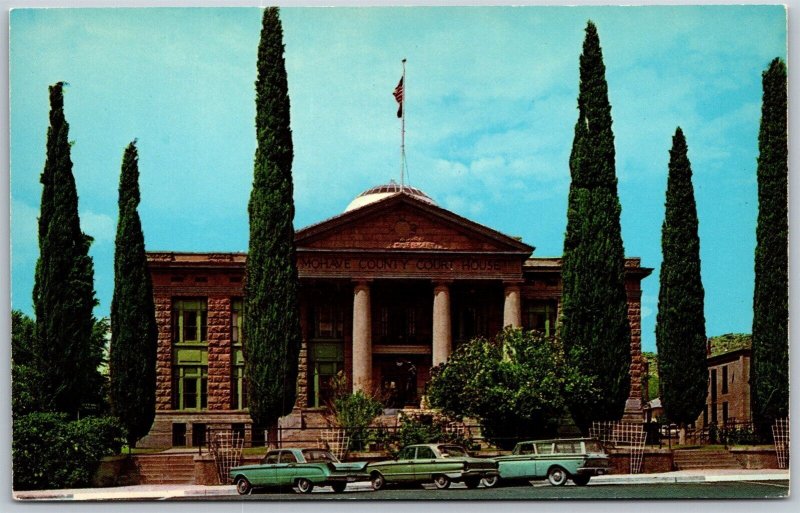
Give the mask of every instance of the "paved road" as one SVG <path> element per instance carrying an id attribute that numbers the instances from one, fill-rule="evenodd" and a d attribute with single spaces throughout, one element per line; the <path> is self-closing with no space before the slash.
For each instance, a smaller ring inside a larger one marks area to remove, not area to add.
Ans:
<path id="1" fill-rule="evenodd" d="M 611 485 L 593 484 L 583 487 L 572 486 L 554 487 L 544 483 L 536 483 L 532 486 L 518 486 L 489 489 L 481 488 L 470 490 L 459 484 L 454 484 L 449 490 L 437 490 L 430 487 L 411 489 L 389 489 L 376 492 L 361 484 L 341 494 L 333 494 L 329 488 L 318 488 L 312 494 L 304 495 L 293 493 L 259 493 L 246 496 L 229 495 L 181 497 L 177 500 L 255 500 L 259 501 L 322 500 L 338 499 L 357 500 L 549 500 L 569 499 L 573 500 L 598 499 L 673 499 L 680 498 L 703 499 L 756 499 L 785 497 L 789 491 L 789 481 L 740 481 L 734 482 Z"/>

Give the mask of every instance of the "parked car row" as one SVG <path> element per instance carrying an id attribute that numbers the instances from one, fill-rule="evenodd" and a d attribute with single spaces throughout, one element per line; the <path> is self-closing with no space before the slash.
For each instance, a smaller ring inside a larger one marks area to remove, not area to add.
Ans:
<path id="1" fill-rule="evenodd" d="M 519 483 L 539 479 L 546 479 L 554 486 L 564 485 L 569 480 L 580 486 L 586 485 L 592 476 L 606 474 L 609 470 L 609 459 L 596 440 L 580 438 L 518 442 L 511 455 L 492 458 L 472 458 L 463 447 L 450 444 L 421 444 L 405 446 L 394 459 L 371 463 L 361 462 L 343 463 L 327 450 L 319 448 L 310 449 L 288 448 L 268 451 L 260 464 L 233 467 L 229 472 L 239 494 L 249 494 L 255 489 L 293 489 L 300 493 L 310 493 L 316 486 L 329 486 L 337 493 L 343 492 L 349 482 L 370 481 L 374 490 L 380 490 L 390 485 L 433 483 L 437 489 L 446 489 L 454 482 L 462 482 L 471 490 L 482 484 L 488 488 L 505 484 Z"/>

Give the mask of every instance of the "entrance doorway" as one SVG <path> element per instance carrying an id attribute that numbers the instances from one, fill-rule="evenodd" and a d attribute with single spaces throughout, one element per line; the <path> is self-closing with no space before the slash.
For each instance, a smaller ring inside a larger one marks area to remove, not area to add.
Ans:
<path id="1" fill-rule="evenodd" d="M 399 356 L 380 362 L 382 392 L 385 398 L 385 405 L 389 408 L 402 408 L 406 406 L 418 406 L 419 400 L 417 391 L 418 369 L 416 358 Z"/>

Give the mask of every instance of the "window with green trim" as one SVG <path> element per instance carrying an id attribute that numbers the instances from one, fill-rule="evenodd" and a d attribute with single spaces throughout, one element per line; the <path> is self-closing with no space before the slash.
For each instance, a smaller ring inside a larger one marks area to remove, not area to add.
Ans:
<path id="1" fill-rule="evenodd" d="M 242 334 L 243 320 L 243 302 L 240 298 L 231 300 L 231 331 L 232 349 L 231 353 L 232 361 L 231 392 L 232 408 L 240 410 L 247 408 L 247 383 L 244 371 L 243 342 Z"/>
<path id="2" fill-rule="evenodd" d="M 173 309 L 173 342 L 178 344 L 183 343 L 192 343 L 205 344 L 207 339 L 207 307 L 206 300 L 196 300 L 181 300 L 175 301 Z"/>
<path id="3" fill-rule="evenodd" d="M 523 327 L 528 330 L 535 330 L 540 332 L 547 337 L 554 336 L 556 331 L 556 321 L 557 309 L 555 301 L 534 301 L 526 304 L 523 314 Z"/>
<path id="4" fill-rule="evenodd" d="M 207 408 L 208 347 L 207 342 L 207 303 L 205 299 L 196 298 L 178 300 L 174 301 L 172 315 L 173 325 L 173 408 L 180 410 L 201 410 Z"/>

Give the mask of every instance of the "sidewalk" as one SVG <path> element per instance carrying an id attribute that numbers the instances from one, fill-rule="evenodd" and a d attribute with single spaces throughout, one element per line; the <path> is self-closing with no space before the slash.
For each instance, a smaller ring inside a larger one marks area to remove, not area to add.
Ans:
<path id="1" fill-rule="evenodd" d="M 210 486 L 186 484 L 184 485 L 140 485 L 123 487 L 28 491 L 14 492 L 12 497 L 17 500 L 118 500 L 123 499 L 139 500 L 222 495 L 235 496 L 236 492 L 233 485 Z M 708 482 L 753 481 L 789 480 L 789 470 L 767 469 L 748 470 L 734 469 L 717 469 L 713 470 L 690 470 L 651 474 L 616 474 L 593 477 L 589 485 L 693 483 Z M 350 483 L 347 489 L 368 491 L 371 487 L 369 482 Z"/>

